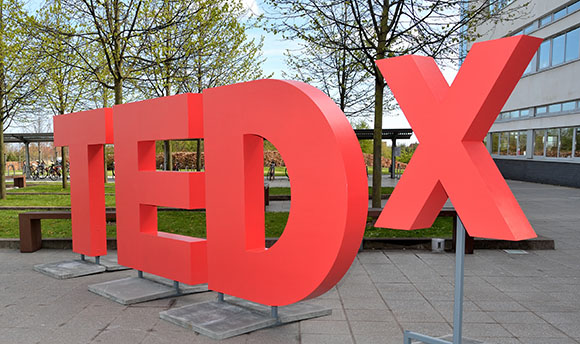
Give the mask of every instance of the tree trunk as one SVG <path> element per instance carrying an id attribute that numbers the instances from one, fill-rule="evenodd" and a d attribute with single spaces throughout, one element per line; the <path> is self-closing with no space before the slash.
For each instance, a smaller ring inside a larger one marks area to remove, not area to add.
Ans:
<path id="1" fill-rule="evenodd" d="M 173 169 L 172 151 L 170 141 L 166 140 L 167 141 L 163 141 L 164 145 L 164 156 L 165 170 L 170 171 L 174 170 Z"/>
<path id="2" fill-rule="evenodd" d="M 107 183 L 108 181 L 108 176 L 107 159 L 106 148 L 106 144 L 103 145 L 103 150 L 104 168 L 104 183 Z"/>
<path id="3" fill-rule="evenodd" d="M 66 161 L 66 148 L 63 146 L 61 149 L 62 163 L 61 161 L 62 181 L 62 187 L 63 189 L 67 189 L 68 183 L 68 173 Z"/>
<path id="4" fill-rule="evenodd" d="M 373 147 L 373 163 L 372 208 L 381 208 L 381 193 L 382 171 L 382 156 L 381 152 L 382 146 L 382 128 L 383 106 L 384 80 L 378 70 L 375 79 L 375 111 L 374 124 Z"/>
<path id="5" fill-rule="evenodd" d="M 115 79 L 114 84 L 115 106 L 123 103 L 122 94 L 122 80 L 118 79 Z"/>
<path id="6" fill-rule="evenodd" d="M 5 151 L 4 142 L 3 121 L 0 114 L 0 161 L 1 159 L 0 168 L 0 199 L 6 199 L 6 180 L 5 176 L 6 170 L 6 166 L 4 156 Z"/>
<path id="7" fill-rule="evenodd" d="M 5 52 L 1 50 L 0 55 L 0 157 L 2 161 L 0 168 L 0 199 L 6 199 L 6 187 L 4 155 L 5 148 L 4 145 L 4 135 L 3 120 L 5 108 L 5 96 L 6 88 L 5 79 L 6 77 L 4 69 L 4 56 Z M 4 32 L 3 9 L 3 1 L 0 1 L 0 28 L 3 32 L 0 32 L 0 40 L 4 40 Z M 3 48 L 4 44 L 1 45 Z"/>
<path id="8" fill-rule="evenodd" d="M 201 154 L 202 152 L 201 147 L 201 143 L 202 143 L 201 139 L 197 139 L 196 156 L 196 171 L 201 171 Z"/>

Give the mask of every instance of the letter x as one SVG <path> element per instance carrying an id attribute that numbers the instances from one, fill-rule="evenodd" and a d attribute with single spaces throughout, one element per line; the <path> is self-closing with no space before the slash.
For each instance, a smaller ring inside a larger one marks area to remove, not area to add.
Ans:
<path id="1" fill-rule="evenodd" d="M 542 40 L 527 36 L 517 36 L 474 44 L 450 88 L 432 58 L 420 56 L 404 56 L 376 61 L 378 66 L 416 134 L 420 143 L 405 172 L 376 223 L 378 227 L 409 230 L 430 227 L 449 197 L 469 234 L 475 237 L 511 240 L 520 240 L 536 237 L 535 233 L 488 152 L 481 142 L 498 115 Z"/>

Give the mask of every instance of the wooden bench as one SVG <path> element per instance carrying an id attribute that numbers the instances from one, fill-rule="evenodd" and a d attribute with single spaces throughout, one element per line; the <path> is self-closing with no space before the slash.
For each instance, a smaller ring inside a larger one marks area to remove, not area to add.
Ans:
<path id="1" fill-rule="evenodd" d="M 458 219 L 456 210 L 453 208 L 443 207 L 438 216 L 443 217 L 453 217 L 453 233 L 452 246 L 454 252 L 455 250 L 456 233 L 457 223 L 457 219 Z M 473 254 L 474 250 L 474 238 L 466 232 L 465 235 L 465 254 Z M 369 208 L 367 216 L 373 218 L 374 221 L 376 221 L 383 209 L 381 208 Z"/>
<path id="2" fill-rule="evenodd" d="M 27 212 L 19 214 L 20 246 L 20 251 L 28 253 L 30 252 L 34 252 L 40 249 L 42 245 L 41 220 L 44 219 L 71 219 L 71 211 L 46 211 L 44 212 Z M 116 221 L 116 211 L 106 211 L 106 217 L 107 221 Z"/>
<path id="3" fill-rule="evenodd" d="M 14 184 L 14 188 L 15 187 L 23 188 L 26 187 L 26 179 L 25 175 L 14 175 L 12 176 L 6 176 L 6 179 L 13 179 Z"/>

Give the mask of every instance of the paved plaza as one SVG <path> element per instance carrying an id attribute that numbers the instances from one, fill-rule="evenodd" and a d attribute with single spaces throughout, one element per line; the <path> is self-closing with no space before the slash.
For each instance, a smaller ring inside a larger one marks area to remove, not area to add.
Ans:
<path id="1" fill-rule="evenodd" d="M 466 256 L 465 276 L 464 336 L 492 343 L 568 344 L 580 342 L 580 204 L 580 189 L 510 181 L 510 186 L 538 234 L 555 240 L 556 250 L 530 251 L 525 254 L 510 254 L 500 250 L 477 250 L 475 254 Z M 442 336 L 452 332 L 454 254 L 448 253 L 437 254 L 425 251 L 367 251 L 359 253 L 350 270 L 334 289 L 311 302 L 333 308 L 332 315 L 259 331 L 222 341 L 228 343 L 403 343 L 402 330 L 411 330 L 434 336 Z M 159 312 L 191 303 L 217 298 L 213 292 L 171 298 L 127 306 L 118 304 L 88 291 L 87 285 L 137 275 L 133 270 L 106 273 L 68 280 L 53 279 L 32 270 L 35 264 L 76 258 L 69 250 L 42 250 L 29 254 L 21 254 L 18 250 L 0 249 L 0 343 L 207 343 L 215 341 L 159 319 Z"/>

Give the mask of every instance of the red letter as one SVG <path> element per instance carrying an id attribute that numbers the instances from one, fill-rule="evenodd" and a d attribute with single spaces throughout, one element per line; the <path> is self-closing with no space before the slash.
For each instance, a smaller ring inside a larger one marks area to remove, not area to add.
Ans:
<path id="1" fill-rule="evenodd" d="M 261 80 L 211 89 L 204 91 L 204 106 L 206 167 L 209 288 L 224 293 L 267 305 L 285 305 L 320 295 L 336 284 L 351 265 L 362 239 L 368 204 L 368 192 L 363 159 L 356 137 L 344 115 L 332 101 L 319 90 L 302 83 L 274 80 Z M 264 249 L 263 156 L 263 137 L 278 147 L 286 163 L 291 180 L 292 200 L 289 218 L 284 232 L 277 243 L 269 249 Z"/>
<path id="2" fill-rule="evenodd" d="M 486 149 L 482 141 L 542 40 L 526 36 L 514 37 L 474 44 L 451 87 L 446 82 L 432 58 L 417 56 L 405 56 L 377 61 L 378 66 L 421 142 L 376 225 L 380 227 L 407 229 L 427 228 L 431 225 L 449 196 L 469 234 L 475 237 L 520 240 L 536 236 L 532 228 Z"/>
<path id="3" fill-rule="evenodd" d="M 162 140 L 197 138 L 203 138 L 202 102 L 200 94 L 185 94 L 114 106 L 116 181 L 118 259 L 120 264 L 167 278 L 189 284 L 207 283 L 206 240 L 157 231 L 157 206 L 176 207 L 188 209 L 196 209 L 205 208 L 204 172 L 156 172 L 155 159 L 155 140 Z"/>
<path id="4" fill-rule="evenodd" d="M 108 108 L 63 115 L 55 116 L 53 120 L 54 126 L 54 146 L 69 146 L 71 178 L 71 201 L 72 223 L 73 251 L 77 253 L 92 256 L 102 256 L 107 254 L 106 241 L 106 222 L 105 209 L 103 145 L 113 143 L 112 109 Z M 63 166 L 67 161 L 63 161 Z"/>

